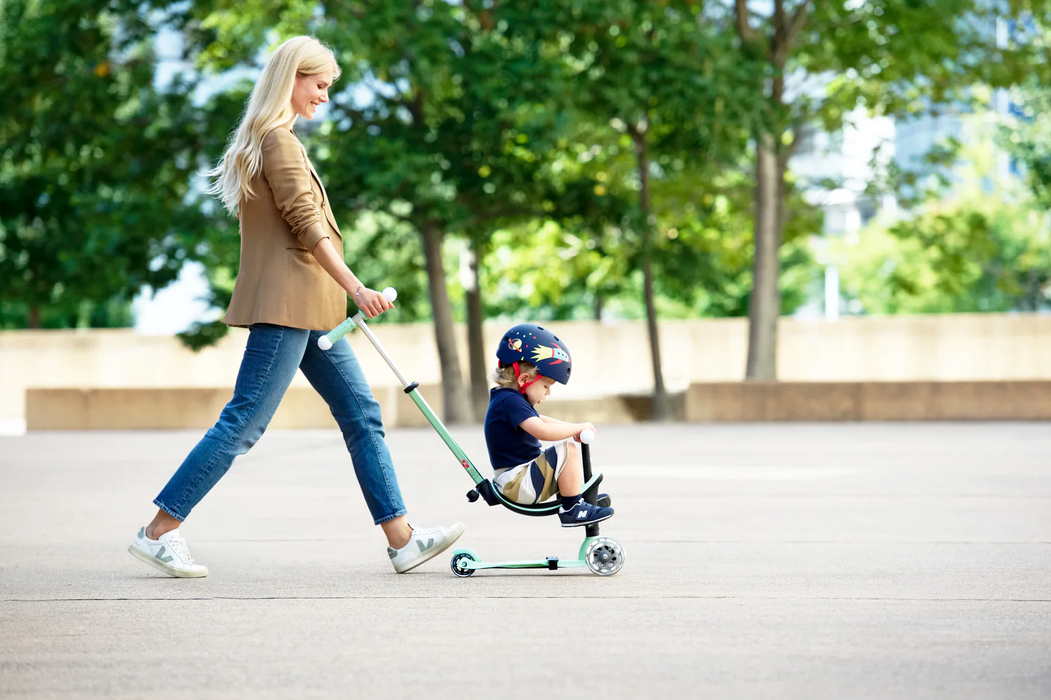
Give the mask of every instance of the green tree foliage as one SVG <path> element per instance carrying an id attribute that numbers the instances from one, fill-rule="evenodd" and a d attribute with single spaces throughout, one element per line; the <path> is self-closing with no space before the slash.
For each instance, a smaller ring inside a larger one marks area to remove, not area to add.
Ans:
<path id="1" fill-rule="evenodd" d="M 713 20 L 735 25 L 745 55 L 766 64 L 768 80 L 763 83 L 762 95 L 768 102 L 767 119 L 756 134 L 756 248 L 754 288 L 750 301 L 748 379 L 776 379 L 776 323 L 780 308 L 780 247 L 783 241 L 786 168 L 799 127 L 815 121 L 830 130 L 838 129 L 856 107 L 894 116 L 922 113 L 950 102 L 965 103 L 973 101 L 972 87 L 979 83 L 995 87 L 1018 84 L 1032 74 L 1048 75 L 1045 51 L 1024 36 L 1026 23 L 1020 23 L 1015 39 L 1003 43 L 997 24 L 1031 13 L 1045 19 L 1049 5 L 1046 1 L 993 3 L 976 0 L 881 0 L 874 2 L 842 3 L 782 0 L 767 2 L 712 3 L 708 9 Z M 827 81 L 825 90 L 814 90 L 814 81 Z"/>
<path id="2" fill-rule="evenodd" d="M 537 319 L 563 320 L 596 318 L 595 299 L 602 299 L 599 308 L 609 318 L 645 319 L 644 282 L 637 266 L 639 248 L 621 229 L 613 228 L 600 237 L 549 222 L 502 230 L 492 240 L 492 251 L 486 259 L 486 317 L 514 319 L 530 314 Z M 741 171 L 729 171 L 711 179 L 684 177 L 664 183 L 655 190 L 658 234 L 654 238 L 654 255 L 660 266 L 654 281 L 661 318 L 727 317 L 746 316 L 752 276 L 752 190 Z M 787 225 L 782 255 L 782 312 L 789 315 L 805 303 L 815 280 L 816 269 L 808 247 L 808 238 L 821 229 L 821 213 L 803 201 L 794 193 L 788 204 L 793 214 Z M 611 172 L 607 160 L 603 172 Z"/>
<path id="3" fill-rule="evenodd" d="M 999 142 L 1017 161 L 1030 190 L 1039 205 L 1051 212 L 1051 88 L 1031 80 L 1025 87 L 1015 94 L 1021 105 L 1021 113 L 1018 119 L 1002 127 Z"/>
<path id="4" fill-rule="evenodd" d="M 844 262 L 841 268 L 842 294 L 850 301 L 857 301 L 853 311 L 875 314 L 1030 311 L 1047 310 L 1051 303 L 1051 217 L 1025 204 L 1004 204 L 994 200 L 986 204 L 971 203 L 939 208 L 933 207 L 913 219 L 896 223 L 888 227 L 874 226 L 862 231 L 856 245 L 839 244 L 837 253 Z"/>
<path id="5" fill-rule="evenodd" d="M 172 234 L 200 229 L 203 217 L 196 208 L 184 206 L 196 160 L 199 137 L 189 102 L 190 85 L 178 81 L 163 92 L 153 86 L 157 58 L 153 50 L 147 3 L 134 0 L 8 0 L 0 5 L 0 215 L 0 321 L 7 326 L 125 325 L 129 322 L 128 303 L 144 284 L 160 288 L 175 278 L 186 256 Z"/>

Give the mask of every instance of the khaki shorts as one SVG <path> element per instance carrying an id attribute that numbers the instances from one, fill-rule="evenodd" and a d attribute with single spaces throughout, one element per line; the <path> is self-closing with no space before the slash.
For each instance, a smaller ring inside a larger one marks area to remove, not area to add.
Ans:
<path id="1" fill-rule="evenodd" d="M 568 440 L 564 440 L 547 448 L 533 461 L 513 467 L 495 470 L 494 484 L 504 497 L 518 504 L 529 505 L 545 502 L 559 495 L 557 482 L 568 460 Z"/>

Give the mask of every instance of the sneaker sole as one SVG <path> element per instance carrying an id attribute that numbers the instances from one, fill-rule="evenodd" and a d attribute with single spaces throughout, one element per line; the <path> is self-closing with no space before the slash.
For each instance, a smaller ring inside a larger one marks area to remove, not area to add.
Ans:
<path id="1" fill-rule="evenodd" d="M 439 547 L 435 547 L 422 554 L 421 558 L 406 568 L 399 570 L 395 569 L 398 574 L 406 573 L 414 569 L 447 550 L 451 545 L 455 543 L 464 532 L 466 528 L 464 528 L 450 540 Z"/>
<path id="2" fill-rule="evenodd" d="M 207 576 L 209 572 L 187 572 L 175 570 L 164 566 L 163 562 L 158 561 L 156 558 L 136 548 L 134 544 L 129 546 L 129 552 L 141 561 L 172 577 L 183 578 L 202 578 Z"/>
<path id="3" fill-rule="evenodd" d="M 561 527 L 566 528 L 581 527 L 595 524 L 603 521 L 610 518 L 613 514 L 611 514 L 598 519 L 593 520 L 585 522 L 563 523 L 562 522 Z"/>

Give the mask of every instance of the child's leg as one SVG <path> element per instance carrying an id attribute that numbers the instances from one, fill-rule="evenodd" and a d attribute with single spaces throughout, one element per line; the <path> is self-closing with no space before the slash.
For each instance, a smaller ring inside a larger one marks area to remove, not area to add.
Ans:
<path id="1" fill-rule="evenodd" d="M 565 443 L 566 455 L 566 462 L 557 480 L 562 503 L 559 512 L 559 518 L 563 527 L 574 527 L 593 524 L 611 517 L 614 512 L 610 507 L 588 504 L 582 499 L 583 477 L 581 450 L 576 441 L 570 440 Z"/>
<path id="2" fill-rule="evenodd" d="M 577 497 L 581 495 L 583 483 L 582 458 L 578 444 L 573 440 L 568 440 L 565 444 L 567 456 L 566 463 L 557 481 L 560 495 L 564 498 Z"/>

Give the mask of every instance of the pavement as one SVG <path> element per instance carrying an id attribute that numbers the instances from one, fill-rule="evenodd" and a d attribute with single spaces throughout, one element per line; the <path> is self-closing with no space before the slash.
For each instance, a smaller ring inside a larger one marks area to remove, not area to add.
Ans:
<path id="1" fill-rule="evenodd" d="M 618 513 L 601 528 L 625 547 L 627 564 L 615 577 L 599 577 L 584 571 L 481 571 L 464 580 L 450 574 L 448 552 L 406 576 L 392 573 L 380 528 L 373 527 L 337 431 L 271 432 L 231 470 L 182 527 L 195 559 L 210 566 L 208 579 L 168 579 L 127 554 L 127 544 L 154 512 L 151 501 L 199 437 L 199 432 L 38 433 L 0 439 L 0 698 L 538 698 L 851 698 L 1051 699 L 1051 424 L 916 424 L 639 425 L 602 427 L 592 452 Z M 464 499 L 471 482 L 432 430 L 394 430 L 388 436 L 412 522 L 421 526 L 462 521 L 468 529 L 459 543 L 492 560 L 575 556 L 583 533 L 559 528 L 554 519 L 525 517 Z M 480 468 L 488 469 L 480 427 L 452 431 Z"/>

